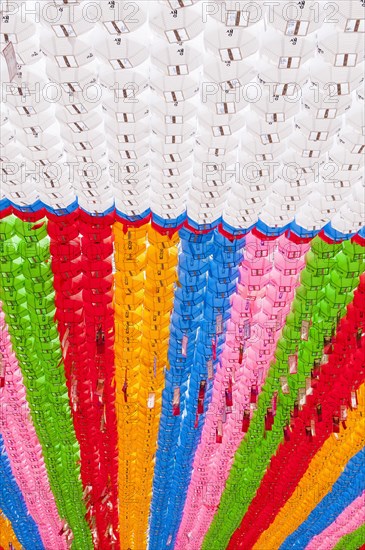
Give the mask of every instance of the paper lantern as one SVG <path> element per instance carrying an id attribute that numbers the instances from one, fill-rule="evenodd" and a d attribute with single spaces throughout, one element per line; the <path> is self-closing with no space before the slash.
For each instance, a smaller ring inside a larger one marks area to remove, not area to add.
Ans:
<path id="1" fill-rule="evenodd" d="M 171 48 L 167 49 L 159 43 L 159 47 L 153 48 L 151 55 L 151 62 L 167 76 L 172 76 L 187 75 L 193 72 L 199 67 L 200 63 L 199 53 L 188 45 L 185 45 L 181 51 Z"/>
<path id="2" fill-rule="evenodd" d="M 101 59 L 106 61 L 113 69 L 118 71 L 125 69 L 125 70 L 130 69 L 139 65 L 145 61 L 148 55 L 147 48 L 134 41 L 129 38 L 124 38 L 123 41 L 117 43 L 114 38 L 109 38 L 106 40 L 104 39 L 97 43 L 96 43 L 95 47 L 97 54 Z"/>
<path id="3" fill-rule="evenodd" d="M 282 7 L 284 6 L 267 7 L 267 13 L 271 15 L 269 20 L 271 25 L 286 36 L 296 38 L 305 37 L 320 28 L 321 24 L 320 17 L 313 17 L 312 10 L 316 7 L 314 2 L 309 2 L 303 5 L 299 4 L 292 4 Z"/>
<path id="4" fill-rule="evenodd" d="M 111 4 L 106 4 L 103 2 L 99 2 L 98 18 L 98 22 L 103 25 L 103 30 L 105 30 L 112 35 L 117 36 L 124 35 L 135 31 L 145 23 L 146 19 L 146 15 L 143 9 L 143 4 L 137 4 L 133 6 L 132 13 L 129 4 L 123 1 L 118 0 Z"/>
<path id="5" fill-rule="evenodd" d="M 256 39 L 254 35 L 237 27 L 230 35 L 227 35 L 226 31 L 216 24 L 209 30 L 205 32 L 204 39 L 206 48 L 221 60 L 221 62 L 229 65 L 233 62 L 238 62 L 255 53 L 258 47 Z"/>
<path id="6" fill-rule="evenodd" d="M 150 23 L 152 30 L 166 40 L 169 44 L 179 44 L 191 40 L 201 33 L 203 29 L 203 24 L 199 12 L 188 10 L 177 10 L 175 15 L 173 11 L 166 9 L 162 9 L 159 14 L 151 19 Z"/>
<path id="7" fill-rule="evenodd" d="M 42 57 L 42 52 L 39 46 L 39 42 L 35 36 L 36 28 L 32 21 L 25 17 L 22 19 L 14 13 L 10 5 L 9 8 L 4 16 L 4 27 L 1 35 L 2 39 L 1 42 L 6 46 L 2 46 L 2 50 L 11 42 L 15 51 L 17 64 L 22 66 L 38 62 Z"/>

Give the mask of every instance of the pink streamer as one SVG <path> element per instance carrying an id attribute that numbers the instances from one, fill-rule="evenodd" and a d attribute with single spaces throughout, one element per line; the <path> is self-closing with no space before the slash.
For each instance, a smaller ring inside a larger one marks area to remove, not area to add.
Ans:
<path id="1" fill-rule="evenodd" d="M 24 497 L 29 512 L 37 524 L 42 541 L 47 550 L 67 550 L 68 546 L 66 542 L 65 534 L 60 535 L 63 525 L 58 514 L 53 494 L 50 487 L 42 453 L 42 449 L 35 431 L 31 418 L 21 371 L 11 345 L 10 338 L 0 303 L 0 359 L 3 365 L 1 376 L 5 375 L 5 384 L 0 390 L 0 394 L 2 405 L 2 413 L 0 417 L 0 427 L 11 466 L 12 472 Z"/>
<path id="2" fill-rule="evenodd" d="M 236 451 L 245 435 L 242 431 L 243 410 L 251 409 L 251 415 L 255 405 L 250 404 L 251 387 L 257 385 L 258 394 L 265 381 L 286 317 L 289 312 L 295 289 L 299 282 L 300 271 L 306 266 L 304 257 L 310 245 L 296 245 L 283 236 L 274 242 L 263 242 L 249 234 L 246 241 L 245 258 L 240 268 L 240 281 L 232 301 L 231 318 L 227 326 L 226 342 L 222 355 L 221 364 L 214 381 L 212 400 L 207 413 L 200 443 L 195 456 L 192 477 L 176 542 L 175 550 L 199 550 L 218 506 Z M 231 413 L 226 408 L 225 392 L 230 377 L 233 383 L 233 405 Z M 219 419 L 223 420 L 223 443 L 216 443 L 216 427 Z M 245 325 L 249 322 L 251 332 L 242 355 L 240 344 L 244 338 Z"/>
<path id="3" fill-rule="evenodd" d="M 361 525 L 365 523 L 365 490 L 359 497 L 352 502 L 336 519 L 336 520 L 317 536 L 313 538 L 307 546 L 305 550 L 331 550 L 338 542 L 342 537 L 358 529 Z"/>

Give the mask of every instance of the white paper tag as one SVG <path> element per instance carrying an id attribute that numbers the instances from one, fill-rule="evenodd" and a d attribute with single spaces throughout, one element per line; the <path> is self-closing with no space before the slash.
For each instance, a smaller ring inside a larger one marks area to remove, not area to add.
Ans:
<path id="1" fill-rule="evenodd" d="M 289 386 L 288 383 L 287 377 L 283 376 L 281 377 L 280 378 L 280 382 L 283 395 L 284 394 L 289 394 L 290 392 Z"/>
<path id="2" fill-rule="evenodd" d="M 207 365 L 208 375 L 208 379 L 213 379 L 214 374 L 213 367 L 213 362 L 212 360 L 208 360 Z"/>
<path id="3" fill-rule="evenodd" d="M 313 437 L 316 436 L 315 426 L 315 422 L 312 418 L 311 423 L 311 433 Z"/>
<path id="4" fill-rule="evenodd" d="M 340 421 L 346 421 L 347 419 L 347 409 L 346 405 L 341 405 L 340 410 Z"/>
<path id="5" fill-rule="evenodd" d="M 3 378 L 5 375 L 5 363 L 3 359 L 3 356 L 0 352 L 0 378 Z"/>
<path id="6" fill-rule="evenodd" d="M 298 392 L 298 400 L 299 406 L 300 408 L 304 406 L 306 403 L 306 391 L 304 388 L 300 388 Z"/>
<path id="7" fill-rule="evenodd" d="M 263 382 L 264 374 L 264 369 L 263 367 L 259 367 L 257 371 L 257 383 L 260 384 Z"/>
<path id="8" fill-rule="evenodd" d="M 221 436 L 223 435 L 223 423 L 222 419 L 218 419 L 217 428 L 218 435 Z"/>
<path id="9" fill-rule="evenodd" d="M 290 374 L 295 374 L 297 373 L 297 369 L 298 359 L 296 354 L 291 354 L 293 355 L 289 355 L 288 360 L 289 370 Z"/>
<path id="10" fill-rule="evenodd" d="M 357 407 L 357 402 L 356 391 L 352 391 L 351 394 L 351 407 L 354 409 L 358 408 Z"/>
<path id="11" fill-rule="evenodd" d="M 306 379 L 306 395 L 312 395 L 313 393 L 313 389 L 311 383 L 311 378 L 309 377 L 307 378 Z"/>
<path id="12" fill-rule="evenodd" d="M 185 334 L 182 339 L 182 354 L 185 358 L 187 354 L 187 350 L 188 338 Z"/>
<path id="13" fill-rule="evenodd" d="M 277 390 L 274 394 L 272 398 L 272 408 L 273 416 L 277 415 L 276 414 L 277 404 L 278 393 Z"/>
<path id="14" fill-rule="evenodd" d="M 250 339 L 251 335 L 251 326 L 249 321 L 246 321 L 244 325 L 244 338 L 245 340 Z"/>
<path id="15" fill-rule="evenodd" d="M 308 340 L 310 324 L 310 321 L 303 320 L 302 322 L 301 329 L 301 340 L 307 341 Z"/>
<path id="16" fill-rule="evenodd" d="M 218 314 L 216 318 L 216 334 L 221 334 L 223 330 L 222 323 L 222 314 Z"/>
<path id="17" fill-rule="evenodd" d="M 2 52 L 5 58 L 8 70 L 9 78 L 10 82 L 13 80 L 17 73 L 17 63 L 15 51 L 12 42 L 9 42 L 6 47 L 2 50 Z"/>
<path id="18" fill-rule="evenodd" d="M 181 388 L 177 387 L 175 389 L 174 387 L 173 400 L 173 412 L 174 416 L 175 416 L 180 414 L 180 389 Z"/>
<path id="19" fill-rule="evenodd" d="M 282 327 L 283 321 L 283 314 L 282 310 L 279 310 L 277 315 L 276 322 L 276 330 L 278 330 Z"/>
<path id="20" fill-rule="evenodd" d="M 147 404 L 147 408 L 152 409 L 154 408 L 155 404 L 155 393 L 149 393 L 148 395 Z"/>
<path id="21" fill-rule="evenodd" d="M 65 332 L 61 343 L 62 347 L 62 349 L 65 345 L 66 341 L 68 338 L 70 330 L 68 326 Z"/>

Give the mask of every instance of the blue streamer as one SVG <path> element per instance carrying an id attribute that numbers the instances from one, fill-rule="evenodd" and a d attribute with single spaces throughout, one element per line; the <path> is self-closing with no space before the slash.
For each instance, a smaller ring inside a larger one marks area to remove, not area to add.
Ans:
<path id="1" fill-rule="evenodd" d="M 182 251 L 179 255 L 178 266 L 178 279 L 181 287 L 176 290 L 174 300 L 174 310 L 171 318 L 168 356 L 170 367 L 165 376 L 165 387 L 162 394 L 162 410 L 159 431 L 153 487 L 153 496 L 151 504 L 151 515 L 149 535 L 150 549 L 158 544 L 160 531 L 163 525 L 163 516 L 166 509 L 166 494 L 171 488 L 175 457 L 173 451 L 177 445 L 181 430 L 182 414 L 188 385 L 188 381 L 193 365 L 195 348 L 199 327 L 203 319 L 204 300 L 209 266 L 209 257 L 212 251 L 212 234 L 206 235 L 196 235 L 184 229 L 179 234 Z M 172 408 L 174 388 L 180 388 L 180 415 L 174 417 Z M 185 336 L 187 338 L 186 355 L 182 354 L 182 341 Z"/>
<path id="2" fill-rule="evenodd" d="M 365 448 L 362 448 L 347 464 L 344 471 L 333 486 L 332 491 L 328 493 L 314 509 L 305 521 L 281 545 L 280 550 L 301 550 L 307 546 L 311 539 L 318 535 L 330 525 L 365 489 Z"/>
<path id="3" fill-rule="evenodd" d="M 139 215 L 133 216 L 129 216 L 111 206 L 105 211 L 97 215 L 104 216 L 115 212 L 118 217 L 125 221 L 132 223 L 143 219 L 150 215 L 157 226 L 166 229 L 176 229 L 186 222 L 192 227 L 198 231 L 213 230 L 221 224 L 223 229 L 234 236 L 240 237 L 255 228 L 264 235 L 269 236 L 279 236 L 287 231 L 292 233 L 301 238 L 312 238 L 324 228 L 326 235 L 335 241 L 341 242 L 352 237 L 355 233 L 345 234 L 333 229 L 330 221 L 322 229 L 311 231 L 298 225 L 295 220 L 282 227 L 271 227 L 259 219 L 253 225 L 246 229 L 238 228 L 230 225 L 220 217 L 212 223 L 207 225 L 200 225 L 196 223 L 188 217 L 186 211 L 178 217 L 174 219 L 166 219 L 161 217 L 154 213 L 149 209 Z M 27 206 L 21 206 L 13 202 L 6 198 L 0 199 L 0 213 L 10 207 L 17 211 L 24 213 L 31 213 L 39 211 L 43 209 L 52 214 L 60 216 L 67 215 L 75 211 L 79 207 L 77 198 L 74 202 L 63 209 L 55 209 L 39 200 Z M 357 233 L 364 239 L 365 225 Z M 86 212 L 91 215 L 96 215 L 92 212 Z"/>
<path id="4" fill-rule="evenodd" d="M 166 387 L 163 393 L 162 418 L 160 428 L 156 460 L 149 537 L 149 550 L 167 550 L 173 548 L 181 520 L 196 450 L 199 443 L 207 409 L 211 399 L 214 378 L 208 379 L 207 361 L 212 361 L 212 369 L 215 374 L 225 339 L 224 324 L 230 317 L 230 296 L 235 292 L 238 275 L 238 267 L 243 258 L 242 249 L 244 245 L 244 239 L 231 241 L 221 235 L 217 230 L 206 235 L 196 235 L 183 229 L 180 233 L 182 252 L 179 259 L 179 280 L 182 286 L 176 291 L 174 311 L 171 320 L 169 353 L 170 369 L 166 378 Z M 181 415 L 174 417 L 172 411 L 173 390 L 176 385 L 181 387 Z M 203 413 L 197 416 L 197 407 L 200 384 L 204 379 L 206 383 Z M 188 336 L 187 353 L 183 358 L 181 351 L 183 335 Z M 217 334 L 217 316 L 222 315 L 222 332 Z M 212 340 L 216 340 L 216 359 L 213 361 Z"/>
<path id="5" fill-rule="evenodd" d="M 28 511 L 22 494 L 12 473 L 8 456 L 6 452 L 2 435 L 0 433 L 0 507 L 7 519 L 11 522 L 13 530 L 18 540 L 26 550 L 45 550 L 41 540 L 37 525 Z"/>

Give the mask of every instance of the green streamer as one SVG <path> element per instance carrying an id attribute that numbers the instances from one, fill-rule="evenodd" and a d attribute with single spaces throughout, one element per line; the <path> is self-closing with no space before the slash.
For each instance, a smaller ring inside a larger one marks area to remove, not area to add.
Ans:
<path id="1" fill-rule="evenodd" d="M 364 524 L 354 531 L 342 537 L 338 542 L 334 548 L 334 550 L 357 550 L 365 544 L 365 524 Z"/>
<path id="2" fill-rule="evenodd" d="M 0 222 L 0 281 L 1 299 L 13 346 L 22 372 L 33 423 L 41 445 L 50 483 L 60 516 L 66 521 L 74 536 L 72 547 L 76 550 L 87 550 L 93 548 L 90 530 L 85 518 L 86 511 L 80 477 L 80 450 L 74 432 L 63 365 L 62 354 L 57 327 L 54 320 L 55 308 L 54 301 L 53 274 L 51 270 L 49 242 L 46 223 L 41 224 L 27 223 L 11 216 Z"/>
<path id="3" fill-rule="evenodd" d="M 301 275 L 301 285 L 297 290 L 293 303 L 275 353 L 275 359 L 271 365 L 248 431 L 236 452 L 234 460 L 219 507 L 203 542 L 202 550 L 220 550 L 226 547 L 233 532 L 238 527 L 252 500 L 259 486 L 272 457 L 283 440 L 283 428 L 290 423 L 291 412 L 301 390 L 305 395 L 306 381 L 311 375 L 314 363 L 322 360 L 324 341 L 332 336 L 338 322 L 346 313 L 346 306 L 352 301 L 353 291 L 359 283 L 359 277 L 365 266 L 363 261 L 365 249 L 359 245 L 347 242 L 339 245 L 330 245 L 315 237 L 306 258 L 306 266 Z M 265 416 L 275 393 L 277 391 L 277 407 L 271 431 L 265 431 Z M 289 359 L 290 355 L 298 355 L 297 373 L 289 374 Z M 312 322 L 307 341 L 301 338 L 302 322 Z M 280 379 L 283 375 L 287 380 L 290 392 L 283 394 Z"/>

